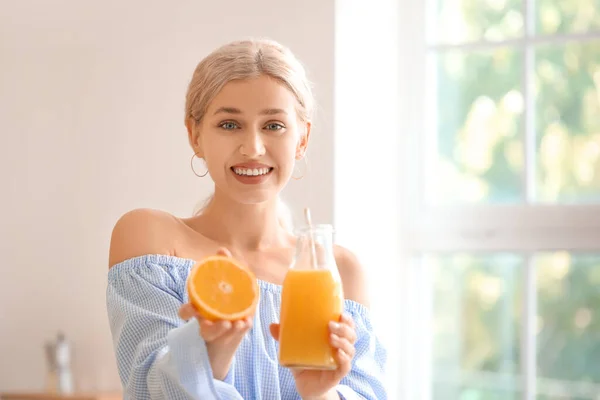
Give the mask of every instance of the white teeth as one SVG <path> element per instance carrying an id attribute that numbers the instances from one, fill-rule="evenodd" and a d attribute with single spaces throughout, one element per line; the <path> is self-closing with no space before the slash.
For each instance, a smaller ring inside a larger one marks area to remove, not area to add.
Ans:
<path id="1" fill-rule="evenodd" d="M 255 176 L 264 175 L 270 172 L 270 168 L 258 168 L 252 169 L 238 168 L 234 168 L 234 172 L 238 175 L 247 176 Z"/>

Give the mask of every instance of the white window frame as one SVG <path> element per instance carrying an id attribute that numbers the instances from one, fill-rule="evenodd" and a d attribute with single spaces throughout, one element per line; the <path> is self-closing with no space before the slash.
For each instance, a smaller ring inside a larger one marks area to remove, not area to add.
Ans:
<path id="1" fill-rule="evenodd" d="M 527 201 L 533 197 L 534 178 L 535 132 L 531 112 L 533 104 L 528 83 L 523 87 L 525 102 L 525 163 L 527 171 L 523 183 L 527 199 L 523 205 L 478 205 L 422 207 L 426 181 L 436 178 L 428 167 L 435 160 L 436 136 L 434 118 L 427 114 L 427 104 L 437 104 L 427 97 L 427 54 L 431 51 L 443 51 L 451 49 L 482 50 L 509 45 L 522 49 L 525 53 L 523 82 L 529 83 L 533 69 L 535 44 L 563 44 L 570 41 L 579 42 L 600 38 L 600 33 L 549 36 L 543 37 L 535 36 L 534 19 L 532 8 L 533 0 L 525 0 L 523 10 L 526 23 L 524 37 L 497 43 L 481 42 L 453 45 L 427 45 L 427 19 L 425 1 L 398 0 L 400 4 L 399 31 L 401 53 L 412 62 L 400 65 L 400 75 L 404 84 L 400 90 L 401 118 L 408 134 L 398 170 L 407 171 L 401 184 L 400 192 L 408 195 L 409 199 L 400 218 L 401 236 L 408 255 L 419 255 L 430 252 L 484 252 L 511 251 L 525 253 L 528 261 L 523 272 L 525 284 L 522 348 L 522 381 L 523 399 L 532 400 L 536 398 L 536 341 L 535 334 L 536 300 L 535 273 L 531 255 L 535 252 L 547 250 L 593 251 L 600 252 L 600 204 L 574 205 L 534 204 Z M 431 286 L 427 287 L 431 278 L 424 268 L 405 275 L 411 279 L 402 286 L 411 294 L 407 304 L 421 305 L 421 313 L 409 319 L 412 331 L 406 340 L 413 341 L 405 348 L 418 350 L 406 355 L 416 370 L 412 372 L 412 379 L 402 379 L 405 385 L 414 387 L 402 391 L 406 398 L 431 399 Z M 422 353 L 427 357 L 427 362 L 420 361 Z"/>
<path id="2" fill-rule="evenodd" d="M 386 383 L 391 399 L 430 400 L 432 379 L 432 297 L 431 272 L 412 263 L 414 256 L 429 252 L 475 252 L 516 251 L 529 257 L 534 252 L 546 250 L 600 251 L 600 205 L 555 206 L 551 205 L 441 207 L 425 209 L 418 207 L 427 164 L 427 132 L 425 122 L 432 120 L 426 113 L 426 74 L 427 62 L 425 0 L 337 0 L 335 4 L 334 65 L 334 160 L 334 222 L 337 242 L 353 250 L 362 261 L 371 282 L 371 295 L 374 320 L 389 353 Z M 536 298 L 533 264 L 529 262 L 523 272 L 526 280 L 523 346 L 524 399 L 534 399 L 536 376 L 535 322 Z M 332 127 L 330 121 L 317 121 L 316 126 Z M 476 49 L 488 44 L 476 43 L 464 47 Z M 531 187 L 531 176 L 526 176 L 523 183 Z M 554 38 L 560 43 L 566 40 L 567 36 Z M 435 132 L 429 131 L 429 138 L 435 139 Z M 526 159 L 529 164 L 533 161 L 530 153 Z M 532 63 L 530 51 L 526 62 Z"/>

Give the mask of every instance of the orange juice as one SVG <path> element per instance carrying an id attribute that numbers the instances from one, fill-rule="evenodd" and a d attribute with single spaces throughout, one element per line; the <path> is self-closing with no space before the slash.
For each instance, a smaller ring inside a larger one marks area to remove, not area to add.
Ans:
<path id="1" fill-rule="evenodd" d="M 282 366 L 293 368 L 316 369 L 336 369 L 337 365 L 333 357 L 334 351 L 329 341 L 330 334 L 328 325 L 330 321 L 339 321 L 343 307 L 343 293 L 340 280 L 329 269 L 290 269 L 287 273 L 283 285 L 280 317 L 279 350 L 279 361 Z"/>

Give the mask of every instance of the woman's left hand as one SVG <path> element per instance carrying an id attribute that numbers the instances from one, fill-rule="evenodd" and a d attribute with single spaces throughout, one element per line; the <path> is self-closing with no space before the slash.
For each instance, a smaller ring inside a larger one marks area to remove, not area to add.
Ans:
<path id="1" fill-rule="evenodd" d="M 352 360 L 355 354 L 355 344 L 357 337 L 354 322 L 350 316 L 343 313 L 339 322 L 331 321 L 329 325 L 329 329 L 330 333 L 329 337 L 330 343 L 335 350 L 333 355 L 337 363 L 337 369 L 333 370 L 315 370 L 293 369 L 291 371 L 294 377 L 298 393 L 304 400 L 339 399 L 335 388 L 344 377 L 350 372 Z M 270 331 L 273 337 L 278 341 L 279 335 L 279 324 L 271 324 Z"/>

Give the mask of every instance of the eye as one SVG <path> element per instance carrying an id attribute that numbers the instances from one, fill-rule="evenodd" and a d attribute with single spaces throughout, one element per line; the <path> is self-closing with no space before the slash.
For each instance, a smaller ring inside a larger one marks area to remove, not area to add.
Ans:
<path id="1" fill-rule="evenodd" d="M 219 124 L 220 129 L 221 128 L 227 130 L 232 130 L 240 128 L 238 127 L 240 126 L 236 123 L 232 121 L 226 121 Z"/>
<path id="2" fill-rule="evenodd" d="M 280 130 L 285 128 L 282 124 L 273 122 L 266 125 L 265 127 L 267 130 L 276 131 Z"/>

